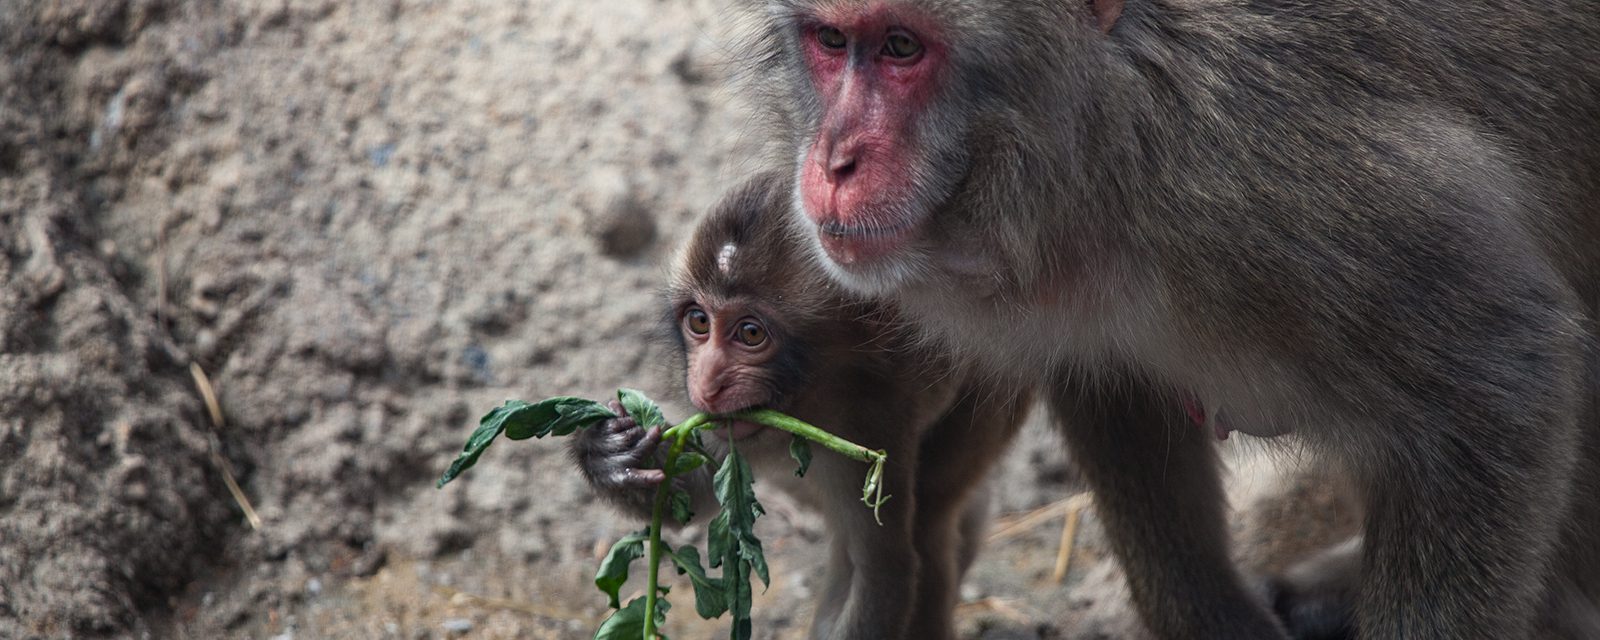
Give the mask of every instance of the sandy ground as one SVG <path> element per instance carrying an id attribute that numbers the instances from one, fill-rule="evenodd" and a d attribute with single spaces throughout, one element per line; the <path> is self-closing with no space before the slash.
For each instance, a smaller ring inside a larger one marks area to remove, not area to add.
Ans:
<path id="1" fill-rule="evenodd" d="M 650 341 L 666 259 L 699 212 L 751 167 L 759 137 L 724 80 L 735 27 L 722 0 L 373 1 L 285 0 L 20 0 L 0 3 L 0 414 L 0 638 L 315 638 L 584 638 L 606 611 L 591 572 L 612 539 L 638 527 L 597 504 L 556 443 L 501 443 L 461 482 L 439 492 L 431 485 L 481 413 L 504 399 L 569 394 L 601 397 L 626 384 L 666 400 L 672 416 L 687 412 Z M 1063 517 L 1022 519 L 1073 495 L 1071 463 L 1041 421 L 1027 432 L 994 482 L 1004 530 L 969 577 L 960 616 L 963 634 L 976 638 L 1138 638 L 1141 634 L 1091 508 L 1085 512 L 1065 581 L 1054 581 Z M 1325 479 L 1247 442 L 1229 444 L 1241 562 L 1267 569 L 1348 529 L 1349 513 Z M 774 492 L 760 526 L 773 564 L 773 584 L 757 601 L 758 638 L 800 638 L 819 579 L 820 521 Z M 723 625 L 694 621 L 685 605 L 672 623 L 677 638 L 721 637 Z M 210 418 L 192 372 L 197 366 L 214 385 L 224 420 Z M 254 527 L 227 488 L 226 468 L 260 519 Z"/>

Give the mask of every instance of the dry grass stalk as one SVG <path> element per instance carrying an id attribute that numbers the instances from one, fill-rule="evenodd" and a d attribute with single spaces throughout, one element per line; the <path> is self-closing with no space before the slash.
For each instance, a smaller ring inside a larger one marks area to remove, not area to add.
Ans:
<path id="1" fill-rule="evenodd" d="M 191 362 L 190 371 L 210 415 L 214 431 L 210 439 L 210 457 L 221 473 L 226 486 L 235 501 L 241 509 L 253 530 L 262 529 L 262 522 L 249 500 L 236 481 L 230 464 L 220 453 L 220 441 L 218 436 L 224 424 L 220 403 L 208 377 L 198 363 Z"/>

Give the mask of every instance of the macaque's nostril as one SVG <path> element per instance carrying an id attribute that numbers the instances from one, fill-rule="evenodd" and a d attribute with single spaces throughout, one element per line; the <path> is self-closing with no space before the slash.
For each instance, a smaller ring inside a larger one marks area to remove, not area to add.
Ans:
<path id="1" fill-rule="evenodd" d="M 835 182 L 848 177 L 855 171 L 857 164 L 854 156 L 845 156 L 847 157 L 837 158 L 830 162 L 829 169 L 829 173 L 831 180 Z"/>

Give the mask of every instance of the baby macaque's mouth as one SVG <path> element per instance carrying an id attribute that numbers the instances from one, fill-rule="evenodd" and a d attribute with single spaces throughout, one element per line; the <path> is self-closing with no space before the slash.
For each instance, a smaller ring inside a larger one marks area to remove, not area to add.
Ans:
<path id="1" fill-rule="evenodd" d="M 705 432 L 714 437 L 725 440 L 730 439 L 737 440 L 746 438 L 759 432 L 766 427 L 756 423 L 740 420 L 722 422 L 715 427 Z"/>

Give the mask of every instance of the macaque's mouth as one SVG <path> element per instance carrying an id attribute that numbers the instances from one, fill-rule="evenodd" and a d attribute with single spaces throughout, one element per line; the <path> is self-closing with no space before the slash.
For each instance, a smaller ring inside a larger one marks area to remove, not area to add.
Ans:
<path id="1" fill-rule="evenodd" d="M 740 420 L 726 421 L 704 432 L 715 438 L 726 440 L 730 439 L 737 440 L 749 437 L 765 429 L 767 427 L 756 423 Z"/>
<path id="2" fill-rule="evenodd" d="M 909 223 L 890 226 L 864 225 L 850 225 L 837 221 L 818 223 L 818 237 L 823 249 L 834 262 L 841 266 L 849 267 L 858 263 L 875 261 L 901 248 L 909 238 L 912 227 Z"/>

